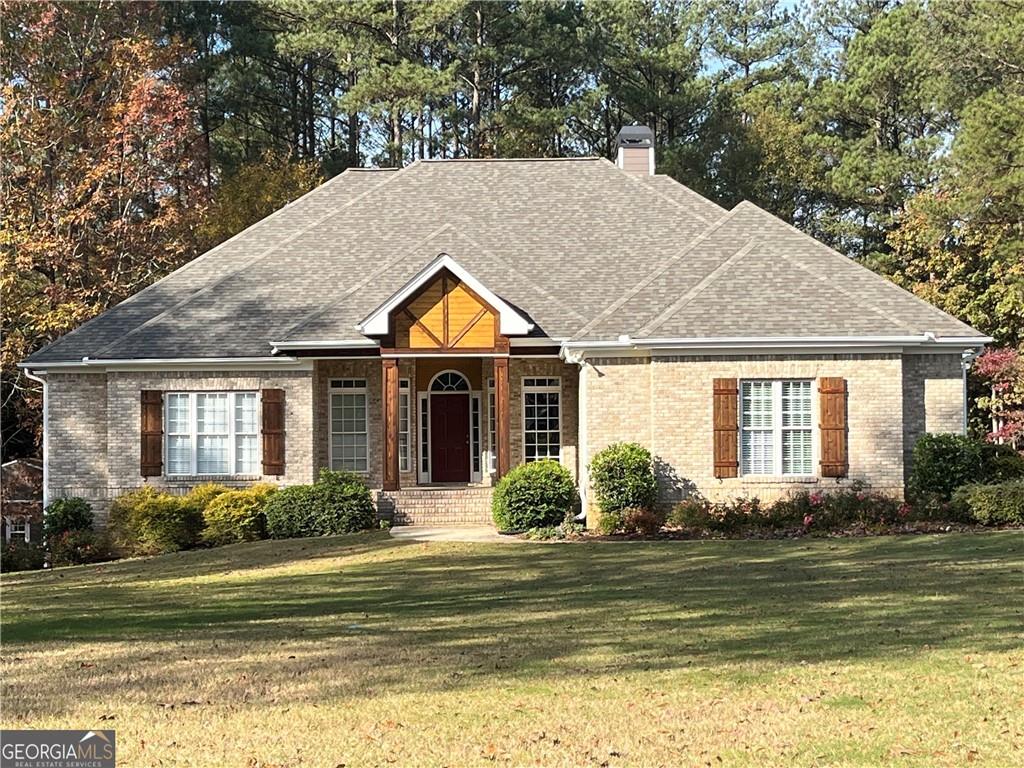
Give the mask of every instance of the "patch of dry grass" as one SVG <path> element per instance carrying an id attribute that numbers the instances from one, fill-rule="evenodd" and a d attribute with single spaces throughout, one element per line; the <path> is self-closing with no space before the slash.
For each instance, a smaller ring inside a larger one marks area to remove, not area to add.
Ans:
<path id="1" fill-rule="evenodd" d="M 249 544 L 151 559 L 3 577 L 3 727 L 114 727 L 118 736 L 120 765 L 329 766 L 387 765 L 921 765 L 1008 765 L 1024 763 L 1024 604 L 1024 537 L 1019 533 L 832 540 L 488 545 L 399 543 L 383 535 Z"/>

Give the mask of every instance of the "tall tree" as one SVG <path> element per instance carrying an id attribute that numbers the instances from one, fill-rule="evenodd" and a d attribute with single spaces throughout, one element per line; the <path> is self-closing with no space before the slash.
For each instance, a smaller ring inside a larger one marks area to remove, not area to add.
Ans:
<path id="1" fill-rule="evenodd" d="M 39 427 L 25 419 L 39 395 L 15 366 L 24 356 L 180 265 L 195 253 L 195 227 L 206 196 L 202 143 L 186 90 L 181 86 L 180 66 L 187 53 L 164 38 L 157 8 L 151 3 L 44 4 L 3 3 L 2 113 L 0 131 L 4 217 L 0 234 L 0 284 L 4 297 L 2 358 L 4 419 L 6 441 L 23 441 Z"/>

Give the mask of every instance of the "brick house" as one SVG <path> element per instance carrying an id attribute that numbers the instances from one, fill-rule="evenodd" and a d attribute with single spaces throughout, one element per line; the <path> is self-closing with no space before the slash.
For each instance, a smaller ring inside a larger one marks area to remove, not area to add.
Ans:
<path id="1" fill-rule="evenodd" d="M 3 528 L 0 532 L 0 541 L 7 542 L 14 540 L 33 541 L 40 541 L 42 537 L 41 527 L 43 516 L 42 496 L 43 480 L 42 466 L 37 461 L 26 459 L 18 459 L 5 462 L 0 466 L 0 524 Z"/>
<path id="2" fill-rule="evenodd" d="M 45 491 L 47 498 L 77 494 L 91 500 L 101 520 L 109 498 L 144 482 L 182 491 L 201 481 L 307 483 L 322 466 L 359 472 L 397 522 L 486 521 L 492 484 L 515 464 L 542 458 L 558 459 L 575 475 L 586 503 L 588 458 L 612 441 L 638 441 L 653 450 L 666 505 L 695 491 L 713 499 L 751 494 L 765 499 L 798 488 L 827 488 L 856 482 L 901 495 L 913 444 L 925 432 L 962 430 L 966 365 L 988 338 L 748 202 L 725 210 L 655 170 L 651 133 L 635 126 L 622 134 L 616 164 L 601 158 L 419 161 L 403 169 L 350 169 L 28 358 L 22 365 L 46 383 Z"/>

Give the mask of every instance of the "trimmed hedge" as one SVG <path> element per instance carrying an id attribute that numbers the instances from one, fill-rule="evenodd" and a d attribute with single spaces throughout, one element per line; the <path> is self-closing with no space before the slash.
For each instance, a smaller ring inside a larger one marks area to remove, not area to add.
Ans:
<path id="1" fill-rule="evenodd" d="M 214 546 L 266 538 L 266 520 L 264 509 L 270 497 L 279 489 L 271 483 L 258 483 L 248 488 L 229 491 L 213 495 L 203 512 L 205 527 L 202 534 L 204 543 Z"/>
<path id="2" fill-rule="evenodd" d="M 198 545 L 203 525 L 202 511 L 197 509 L 184 497 L 176 496 L 149 486 L 144 486 L 119 496 L 111 503 L 109 529 L 117 548 L 129 554 L 154 554 L 177 551 Z"/>
<path id="3" fill-rule="evenodd" d="M 44 518 L 44 536 L 48 541 L 70 531 L 90 531 L 93 526 L 93 509 L 87 500 L 77 497 L 56 499 L 46 508 Z"/>
<path id="4" fill-rule="evenodd" d="M 498 530 L 504 532 L 515 532 L 558 525 L 563 522 L 572 511 L 578 499 L 575 483 L 567 469 L 554 460 L 542 460 L 519 465 L 507 473 L 497 484 L 492 499 L 492 516 Z"/>
<path id="5" fill-rule="evenodd" d="M 1024 525 L 1024 480 L 1012 480 L 1007 482 L 988 484 L 970 484 L 958 488 L 953 494 L 953 507 L 982 525 Z"/>
<path id="6" fill-rule="evenodd" d="M 615 443 L 603 449 L 594 456 L 589 467 L 589 480 L 594 490 L 598 508 L 603 514 L 628 509 L 651 509 L 657 500 L 658 488 L 653 466 L 653 458 L 649 450 L 636 443 Z"/>
<path id="7" fill-rule="evenodd" d="M 271 538 L 293 538 L 351 533 L 371 528 L 374 524 L 375 508 L 371 494 L 361 477 L 353 473 L 332 471 L 323 469 L 314 485 L 291 486 L 281 489 L 270 497 L 264 509 L 267 532 Z"/>

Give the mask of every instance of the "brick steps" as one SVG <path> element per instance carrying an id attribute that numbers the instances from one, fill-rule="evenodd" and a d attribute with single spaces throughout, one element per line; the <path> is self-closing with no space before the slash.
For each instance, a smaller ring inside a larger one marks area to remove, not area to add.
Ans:
<path id="1" fill-rule="evenodd" d="M 491 508 L 492 487 L 420 487 L 388 491 L 378 491 L 377 496 L 378 513 L 382 519 L 390 519 L 394 525 L 492 525 Z"/>

